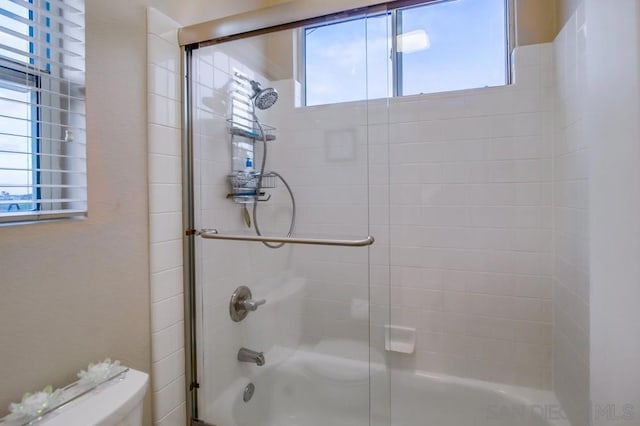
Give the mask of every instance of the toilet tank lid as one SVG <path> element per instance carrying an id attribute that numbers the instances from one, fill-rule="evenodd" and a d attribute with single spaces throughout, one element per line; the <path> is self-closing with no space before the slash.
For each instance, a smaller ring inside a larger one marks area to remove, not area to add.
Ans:
<path id="1" fill-rule="evenodd" d="M 38 426 L 76 426 L 99 425 L 111 425 L 116 424 L 124 418 L 140 404 L 148 388 L 149 376 L 145 373 L 136 370 L 130 369 L 122 379 L 116 379 L 100 386 L 96 389 L 45 417 L 42 421 L 37 423 Z"/>

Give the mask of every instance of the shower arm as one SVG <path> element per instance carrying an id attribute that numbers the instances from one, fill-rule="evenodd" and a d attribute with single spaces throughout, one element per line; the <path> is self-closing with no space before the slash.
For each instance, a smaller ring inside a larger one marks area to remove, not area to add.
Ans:
<path id="1" fill-rule="evenodd" d="M 221 234 L 215 229 L 206 229 L 198 232 L 196 234 L 205 239 L 224 240 L 252 242 L 292 244 L 330 246 L 349 247 L 364 247 L 372 245 L 375 241 L 374 236 L 368 236 L 363 239 L 352 240 L 332 239 L 305 238 L 289 237 L 276 237 L 230 234 Z"/>

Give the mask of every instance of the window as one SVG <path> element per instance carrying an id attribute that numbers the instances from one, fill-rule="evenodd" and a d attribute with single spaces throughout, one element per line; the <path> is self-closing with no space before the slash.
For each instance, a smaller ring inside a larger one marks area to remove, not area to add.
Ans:
<path id="1" fill-rule="evenodd" d="M 317 27 L 304 28 L 305 62 L 305 79 L 306 105 L 314 105 L 353 101 L 371 98 L 388 97 L 391 93 L 391 62 L 389 58 L 388 16 L 384 14 L 366 18 L 354 19 Z"/>
<path id="2" fill-rule="evenodd" d="M 86 215 L 86 174 L 84 76 L 84 6 L 82 0 L 0 0 L 0 223 L 29 221 Z"/>
<path id="3" fill-rule="evenodd" d="M 426 2 L 420 5 L 389 10 L 380 14 L 305 28 L 303 32 L 304 44 L 304 74 L 306 106 L 396 96 L 411 95 L 504 85 L 508 83 L 508 37 L 507 0 L 449 0 Z"/>
<path id="4" fill-rule="evenodd" d="M 11 66 L 5 66 L 1 68 L 0 101 L 0 127 L 3 133 L 1 145 L 4 153 L 0 156 L 0 167 L 2 171 L 4 186 L 0 195 L 0 212 L 33 211 L 37 209 L 37 190 L 38 174 L 33 171 L 37 166 L 37 138 L 33 136 L 38 134 L 37 117 L 38 113 L 37 100 L 37 91 L 38 83 L 35 76 L 26 72 L 16 71 Z"/>

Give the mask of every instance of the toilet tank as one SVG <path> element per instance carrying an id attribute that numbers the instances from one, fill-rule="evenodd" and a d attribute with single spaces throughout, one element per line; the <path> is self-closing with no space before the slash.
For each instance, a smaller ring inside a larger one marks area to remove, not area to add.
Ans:
<path id="1" fill-rule="evenodd" d="M 56 410 L 34 425 L 42 426 L 142 426 L 142 413 L 143 399 L 148 387 L 149 377 L 146 373 L 130 369 L 123 378 L 118 378 L 102 385 L 87 394 Z"/>

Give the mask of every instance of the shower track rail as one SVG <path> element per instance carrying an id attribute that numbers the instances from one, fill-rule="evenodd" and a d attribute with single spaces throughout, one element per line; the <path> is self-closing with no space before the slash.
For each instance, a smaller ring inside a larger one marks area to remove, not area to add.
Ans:
<path id="1" fill-rule="evenodd" d="M 375 241 L 374 237 L 370 235 L 363 239 L 350 240 L 332 239 L 305 238 L 289 237 L 276 237 L 232 234 L 221 234 L 217 229 L 207 229 L 197 232 L 197 235 L 205 239 L 224 240 L 267 243 L 276 243 L 325 246 L 352 247 L 364 247 L 372 245 Z"/>

